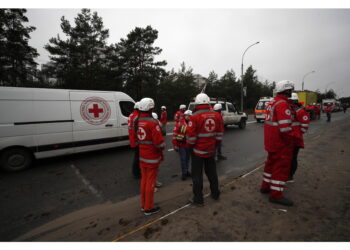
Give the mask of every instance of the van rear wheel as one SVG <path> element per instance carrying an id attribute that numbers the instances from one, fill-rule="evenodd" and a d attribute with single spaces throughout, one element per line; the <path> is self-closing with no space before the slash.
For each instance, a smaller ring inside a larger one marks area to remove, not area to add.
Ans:
<path id="1" fill-rule="evenodd" d="M 0 164 L 3 170 L 10 172 L 14 172 L 22 170 L 27 168 L 30 167 L 33 161 L 33 156 L 31 152 L 27 149 L 23 148 L 12 148 L 6 150 L 1 154 L 0 159 Z"/>

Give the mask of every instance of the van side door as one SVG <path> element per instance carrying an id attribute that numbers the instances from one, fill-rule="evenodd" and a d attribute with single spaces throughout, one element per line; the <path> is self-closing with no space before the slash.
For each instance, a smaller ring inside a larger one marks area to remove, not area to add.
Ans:
<path id="1" fill-rule="evenodd" d="M 70 91 L 70 100 L 73 123 L 73 140 L 76 147 L 85 146 L 91 146 L 102 145 L 100 144 L 115 142 L 117 135 L 117 130 L 116 107 L 113 93 L 104 92 L 82 91 Z"/>

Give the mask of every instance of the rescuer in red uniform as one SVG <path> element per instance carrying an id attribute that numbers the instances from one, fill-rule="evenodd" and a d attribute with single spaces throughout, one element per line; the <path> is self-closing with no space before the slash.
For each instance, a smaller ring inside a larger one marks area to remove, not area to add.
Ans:
<path id="1" fill-rule="evenodd" d="M 292 125 L 291 125 L 294 132 L 295 140 L 295 146 L 293 152 L 291 165 L 291 169 L 289 179 L 291 182 L 293 179 L 293 177 L 297 169 L 298 163 L 297 159 L 300 148 L 304 148 L 304 145 L 303 134 L 306 133 L 309 127 L 310 120 L 310 116 L 308 112 L 306 112 L 302 106 L 298 101 L 298 97 L 297 93 L 292 93 L 292 97 L 290 98 L 292 114 Z"/>
<path id="2" fill-rule="evenodd" d="M 132 173 L 135 178 L 138 179 L 141 177 L 141 172 L 139 164 L 139 148 L 137 143 L 137 139 L 135 129 L 135 123 L 138 117 L 139 113 L 138 107 L 140 102 L 136 102 L 134 106 L 134 111 L 129 115 L 128 122 L 128 132 L 129 136 L 130 146 L 134 151 L 134 156 L 132 168 Z"/>
<path id="3" fill-rule="evenodd" d="M 222 109 L 222 104 L 218 103 L 216 103 L 213 108 L 215 112 L 219 113 L 221 118 L 221 123 L 220 125 L 223 132 L 224 130 L 224 125 Z M 222 141 L 218 142 L 217 143 L 216 155 L 217 161 L 221 160 L 225 160 L 228 158 L 222 155 Z"/>
<path id="4" fill-rule="evenodd" d="M 327 122 L 330 122 L 331 120 L 331 114 L 333 110 L 333 107 L 331 103 L 328 103 L 328 104 L 325 110 L 327 117 Z"/>
<path id="5" fill-rule="evenodd" d="M 181 165 L 182 177 L 181 177 L 183 181 L 187 179 L 187 177 L 191 177 L 191 174 L 189 170 L 189 163 L 191 154 L 189 146 L 186 139 L 186 134 L 188 130 L 188 124 L 193 111 L 187 109 L 184 113 L 184 119 L 176 124 L 174 128 L 173 133 L 172 143 L 175 150 L 175 151 L 179 152 Z"/>
<path id="6" fill-rule="evenodd" d="M 294 83 L 284 79 L 276 84 L 276 96 L 268 105 L 266 111 L 266 118 L 264 124 L 264 140 L 265 150 L 269 153 L 266 161 L 263 175 L 263 179 L 260 190 L 263 193 L 269 193 L 269 201 L 283 205 L 292 206 L 293 202 L 283 196 L 283 192 L 285 184 L 289 177 L 295 138 L 291 126 L 292 121 L 290 105 L 287 98 L 291 97 L 292 90 L 294 89 Z"/>
<path id="7" fill-rule="evenodd" d="M 177 123 L 182 120 L 184 119 L 184 113 L 186 109 L 186 105 L 182 104 L 179 106 L 179 110 L 175 113 L 174 119 L 176 123 Z"/>
<path id="8" fill-rule="evenodd" d="M 203 195 L 202 191 L 203 187 L 203 167 L 208 179 L 210 183 L 211 196 L 214 200 L 218 200 L 220 195 L 215 159 L 216 144 L 222 140 L 223 132 L 221 125 L 220 127 L 221 119 L 220 114 L 212 110 L 211 109 L 209 97 L 204 93 L 199 93 L 195 99 L 195 109 L 188 125 L 188 131 L 186 136 L 186 140 L 193 149 L 192 158 L 192 170 L 193 192 L 194 196 L 190 201 L 194 204 L 200 206 L 204 205 Z"/>
<path id="9" fill-rule="evenodd" d="M 162 152 L 165 146 L 164 139 L 158 121 L 152 118 L 152 111 L 155 105 L 153 99 L 149 98 L 144 98 L 140 101 L 139 108 L 140 114 L 137 123 L 137 135 L 140 152 L 139 160 L 141 168 L 141 183 L 140 187 L 141 197 L 141 209 L 145 215 L 150 215 L 160 211 L 160 207 L 154 207 L 154 190 L 158 172 L 158 169 L 163 158 L 162 156 Z"/>
<path id="10" fill-rule="evenodd" d="M 166 131 L 167 117 L 167 113 L 166 108 L 167 107 L 163 106 L 161 108 L 161 113 L 160 120 L 163 136 L 166 136 Z"/>

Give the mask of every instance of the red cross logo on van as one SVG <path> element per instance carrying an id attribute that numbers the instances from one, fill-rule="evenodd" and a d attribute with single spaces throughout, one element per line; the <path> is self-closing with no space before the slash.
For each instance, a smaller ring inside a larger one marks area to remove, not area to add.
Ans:
<path id="1" fill-rule="evenodd" d="M 82 102 L 80 108 L 80 112 L 83 119 L 88 123 L 94 125 L 100 125 L 106 123 L 110 117 L 111 113 L 111 109 L 110 106 L 106 100 L 100 97 L 89 97 Z"/>
<path id="2" fill-rule="evenodd" d="M 89 109 L 88 113 L 89 111 L 89 113 L 93 113 L 95 118 L 98 118 L 100 113 L 103 113 L 103 109 L 98 108 L 98 104 L 93 104 L 93 109 Z"/>

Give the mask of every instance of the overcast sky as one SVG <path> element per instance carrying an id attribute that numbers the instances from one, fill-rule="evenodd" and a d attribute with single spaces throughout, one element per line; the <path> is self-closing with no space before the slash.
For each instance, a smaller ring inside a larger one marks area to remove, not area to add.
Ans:
<path id="1" fill-rule="evenodd" d="M 228 70 L 233 69 L 238 77 L 240 75 L 242 55 L 246 48 L 257 41 L 262 41 L 248 50 L 244 58 L 244 70 L 251 64 L 256 71 L 260 80 L 277 81 L 287 79 L 296 82 L 296 89 L 300 89 L 303 76 L 314 69 L 316 72 L 305 77 L 304 89 L 324 91 L 331 88 L 341 97 L 350 96 L 350 10 L 346 9 L 91 9 L 97 12 L 103 18 L 104 26 L 109 29 L 108 44 L 118 42 L 136 27 L 144 27 L 150 25 L 159 31 L 159 36 L 155 44 L 164 50 L 157 60 L 166 60 L 168 64 L 165 69 L 179 69 L 181 62 L 185 62 L 187 66 L 191 66 L 194 72 L 207 77 L 210 71 L 215 71 L 220 77 Z M 41 64 L 48 61 L 48 53 L 43 47 L 51 37 L 61 34 L 60 23 L 61 16 L 65 16 L 72 23 L 80 9 L 28 9 L 29 24 L 37 28 L 31 35 L 30 45 L 36 48 L 40 54 L 37 61 Z"/>

